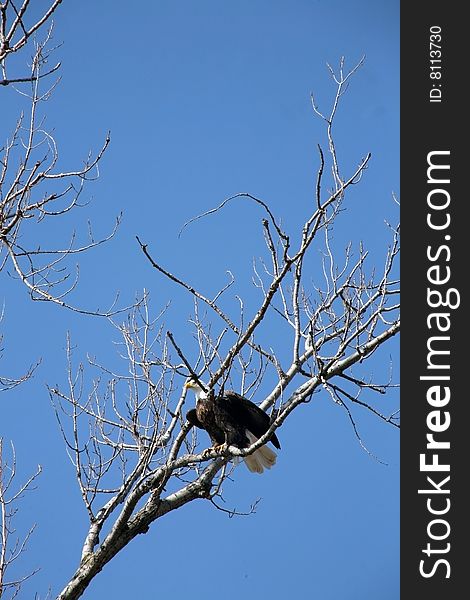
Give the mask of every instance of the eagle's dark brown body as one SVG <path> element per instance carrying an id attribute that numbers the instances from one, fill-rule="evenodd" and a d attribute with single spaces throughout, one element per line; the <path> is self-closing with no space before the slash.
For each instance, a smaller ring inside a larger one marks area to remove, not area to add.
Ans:
<path id="1" fill-rule="evenodd" d="M 224 444 L 226 440 L 224 430 L 216 423 L 214 407 L 214 400 L 207 398 L 199 398 L 196 403 L 196 408 L 188 412 L 187 418 L 194 425 L 207 431 L 214 446 Z"/>
<path id="2" fill-rule="evenodd" d="M 190 381 L 186 386 L 195 391 L 197 400 L 195 409 L 188 411 L 187 416 L 188 421 L 197 427 L 206 430 L 211 439 L 213 446 L 218 446 L 223 444 L 236 446 L 241 449 L 248 447 L 268 431 L 271 423 L 269 416 L 254 403 L 233 391 L 226 391 L 216 396 L 212 391 L 206 394 L 198 384 Z M 263 466 L 269 468 L 275 463 L 276 454 L 265 445 L 244 459 L 249 469 L 256 472 L 263 472 Z M 280 443 L 274 432 L 269 440 L 276 448 L 280 449 Z"/>

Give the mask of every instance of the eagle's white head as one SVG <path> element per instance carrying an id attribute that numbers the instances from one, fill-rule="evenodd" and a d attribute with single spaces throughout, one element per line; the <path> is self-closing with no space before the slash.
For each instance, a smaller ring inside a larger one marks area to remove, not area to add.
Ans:
<path id="1" fill-rule="evenodd" d="M 192 390 L 196 396 L 196 400 L 202 400 L 207 398 L 207 393 L 203 390 L 201 386 L 197 381 L 192 378 L 188 379 L 184 385 L 184 389 L 187 390 Z"/>

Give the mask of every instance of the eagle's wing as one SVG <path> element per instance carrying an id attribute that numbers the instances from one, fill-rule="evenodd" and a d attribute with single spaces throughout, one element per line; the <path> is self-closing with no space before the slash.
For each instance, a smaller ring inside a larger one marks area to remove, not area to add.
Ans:
<path id="1" fill-rule="evenodd" d="M 201 422 L 198 420 L 196 409 L 190 409 L 186 414 L 186 418 L 191 424 L 192 425 L 197 427 L 201 429 L 205 429 Z"/>
<path id="2" fill-rule="evenodd" d="M 232 390 L 224 391 L 221 401 L 225 410 L 235 422 L 242 424 L 258 438 L 265 434 L 271 424 L 269 416 L 255 404 Z M 270 440 L 276 448 L 280 449 L 280 443 L 275 433 L 273 433 Z"/>
<path id="3" fill-rule="evenodd" d="M 204 430 L 208 433 L 212 443 L 214 445 L 220 444 L 224 443 L 225 437 L 224 433 L 215 423 L 209 424 L 204 425 L 198 418 L 196 409 L 190 409 L 186 414 L 186 418 L 192 425 Z"/>

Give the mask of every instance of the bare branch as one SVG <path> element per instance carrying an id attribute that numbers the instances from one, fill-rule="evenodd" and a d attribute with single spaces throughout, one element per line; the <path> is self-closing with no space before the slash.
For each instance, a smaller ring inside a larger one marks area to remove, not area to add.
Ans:
<path id="1" fill-rule="evenodd" d="M 398 227 L 387 227 L 391 239 L 379 269 L 361 242 L 356 249 L 349 239 L 341 256 L 331 238 L 334 227 L 346 205 L 351 187 L 359 183 L 369 164 L 371 154 L 359 159 L 349 175 L 344 175 L 333 137 L 333 126 L 341 100 L 352 77 L 363 61 L 346 73 L 342 58 L 337 72 L 328 67 L 337 89 L 331 110 L 325 118 L 313 102 L 316 113 L 325 121 L 329 145 L 328 153 L 318 147 L 320 157 L 313 202 L 296 232 L 286 232 L 267 202 L 247 193 L 235 194 L 184 224 L 180 236 L 187 226 L 224 209 L 229 203 L 244 199 L 263 209 L 260 231 L 264 254 L 253 261 L 255 302 L 247 302 L 246 291 L 229 271 L 229 282 L 210 297 L 158 263 L 149 252 L 148 246 L 137 237 L 141 250 L 153 268 L 193 302 L 189 339 L 179 340 L 165 324 L 166 308 L 152 320 L 146 292 L 122 322 L 110 318 L 110 323 L 118 333 L 119 364 L 109 367 L 90 357 L 87 365 L 74 365 L 72 347 L 68 345 L 68 379 L 66 385 L 49 390 L 89 519 L 89 528 L 83 540 L 81 562 L 57 599 L 70 600 L 80 597 L 90 582 L 119 551 L 163 516 L 197 499 L 206 500 L 230 516 L 253 513 L 256 502 L 248 513 L 227 509 L 221 505 L 226 480 L 236 477 L 237 460 L 248 456 L 263 447 L 296 409 L 313 402 L 316 393 L 322 393 L 345 410 L 354 437 L 368 455 L 379 461 L 368 448 L 360 418 L 365 410 L 383 425 L 398 427 L 397 410 L 378 404 L 395 385 L 392 379 L 380 384 L 367 369 L 368 361 L 379 348 L 399 332 L 399 282 L 395 272 L 399 248 Z M 197 433 L 182 412 L 186 402 L 185 380 L 189 376 L 196 378 L 207 393 L 218 394 L 230 385 L 271 413 L 269 430 L 249 445 L 199 449 Z M 311 250 L 322 248 L 319 273 L 314 282 L 307 278 L 313 264 L 319 263 Z M 330 191 L 325 193 L 328 169 L 331 173 Z M 230 293 L 236 308 L 226 301 Z M 281 325 L 282 333 L 272 335 Z"/>
<path id="2" fill-rule="evenodd" d="M 12 579 L 7 579 L 7 573 L 13 564 L 21 558 L 27 547 L 29 540 L 35 529 L 34 524 L 22 537 L 17 534 L 13 525 L 14 518 L 18 509 L 18 505 L 25 493 L 34 489 L 35 480 L 40 476 L 42 470 L 39 465 L 37 471 L 18 487 L 16 487 L 16 458 L 14 446 L 11 444 L 10 460 L 4 458 L 3 439 L 0 437 L 0 598 L 6 590 L 12 592 L 12 597 L 16 596 L 24 582 L 36 573 L 39 569 L 34 569 L 25 575 Z"/>
<path id="3" fill-rule="evenodd" d="M 41 17 L 31 24 L 27 24 L 29 2 L 24 2 L 18 10 L 11 1 L 0 7 L 0 62 L 3 67 L 4 77 L 0 84 L 5 86 L 11 83 L 30 83 L 30 91 L 18 91 L 25 100 L 25 111 L 19 118 L 10 138 L 3 147 L 0 159 L 0 272 L 10 263 L 15 274 L 28 290 L 32 299 L 51 302 L 83 314 L 109 316 L 130 308 L 118 309 L 114 300 L 108 310 L 90 309 L 75 306 L 66 299 L 74 290 L 78 281 L 78 267 L 69 266 L 69 260 L 74 256 L 91 250 L 112 239 L 116 233 L 121 219 L 119 215 L 111 233 L 99 239 L 95 239 L 89 226 L 88 241 L 77 244 L 75 231 L 70 237 L 70 243 L 62 248 L 50 248 L 45 240 L 41 246 L 28 243 L 30 235 L 26 229 L 27 224 L 34 223 L 38 231 L 38 224 L 45 219 L 58 218 L 73 210 L 81 207 L 80 200 L 86 182 L 97 178 L 99 174 L 99 165 L 110 142 L 109 132 L 102 146 L 94 156 L 91 152 L 81 168 L 64 171 L 58 170 L 59 150 L 54 136 L 44 128 L 44 118 L 40 113 L 40 104 L 49 98 L 58 81 L 43 91 L 41 83 L 59 69 L 60 63 L 49 69 L 45 68 L 51 52 L 48 47 L 52 33 L 52 28 L 47 32 L 43 41 L 33 41 L 34 53 L 31 65 L 31 76 L 6 78 L 5 63 L 7 57 L 24 46 L 30 38 L 52 15 L 61 2 L 54 1 Z"/>

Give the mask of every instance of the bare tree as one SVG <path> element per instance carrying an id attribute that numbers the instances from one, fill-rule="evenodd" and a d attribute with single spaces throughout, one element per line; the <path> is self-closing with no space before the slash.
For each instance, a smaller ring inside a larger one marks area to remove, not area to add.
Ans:
<path id="1" fill-rule="evenodd" d="M 23 537 L 18 536 L 13 525 L 14 518 L 19 508 L 19 504 L 22 497 L 28 490 L 34 489 L 34 482 L 41 472 L 40 465 L 35 474 L 30 477 L 23 483 L 18 485 L 16 481 L 16 458 L 14 446 L 11 442 L 9 460 L 6 459 L 3 447 L 3 438 L 0 436 L 0 598 L 6 598 L 6 593 L 10 593 L 10 598 L 14 598 L 20 590 L 22 583 L 31 577 L 37 570 L 32 571 L 14 579 L 9 579 L 7 572 L 12 564 L 20 558 L 26 549 L 30 537 L 34 530 L 34 524 Z M 23 374 L 17 377 L 0 376 L 0 392 L 11 390 L 30 378 L 37 365 L 34 365 Z M 2 319 L 0 314 L 0 324 Z M 0 335 L 0 345 L 2 340 Z"/>
<path id="2" fill-rule="evenodd" d="M 0 4 L 0 61 L 3 77 L 0 81 L 0 85 L 5 86 L 17 83 L 31 82 L 35 80 L 35 75 L 26 72 L 21 76 L 8 77 L 8 73 L 7 64 L 10 58 L 26 46 L 29 40 L 50 21 L 54 13 L 63 0 L 54 0 L 46 10 L 35 18 L 30 17 L 30 0 L 23 0 L 22 4 L 19 8 L 14 1 L 6 0 Z M 42 76 L 45 76 L 55 71 L 60 67 L 59 63 Z"/>
<path id="3" fill-rule="evenodd" d="M 9 461 L 4 458 L 3 441 L 0 437 L 0 597 L 5 597 L 5 593 L 10 592 L 10 598 L 14 598 L 18 593 L 23 582 L 33 576 L 36 569 L 16 579 L 9 579 L 6 574 L 9 568 L 22 554 L 26 549 L 30 537 L 34 530 L 34 526 L 22 537 L 18 536 L 13 525 L 14 518 L 21 498 L 27 491 L 34 489 L 34 482 L 41 472 L 41 467 L 24 483 L 15 488 L 16 464 L 15 450 L 12 443 Z"/>
<path id="4" fill-rule="evenodd" d="M 48 6 L 39 9 L 29 0 L 16 1 L 6 0 L 0 3 L 0 89 L 9 88 L 22 109 L 8 131 L 2 132 L 3 143 L 0 147 L 0 273 L 3 277 L 7 271 L 25 286 L 33 300 L 48 301 L 82 313 L 108 316 L 115 313 L 115 301 L 111 300 L 109 310 L 101 311 L 86 307 L 79 307 L 68 301 L 68 296 L 76 287 L 78 280 L 78 268 L 73 264 L 76 256 L 101 244 L 114 236 L 120 217 L 107 236 L 96 240 L 90 225 L 84 237 L 70 231 L 69 240 L 59 247 L 52 246 L 44 233 L 44 224 L 54 218 L 58 218 L 83 205 L 82 196 L 86 182 L 98 178 L 98 165 L 110 141 L 108 133 L 98 152 L 89 154 L 77 168 L 66 171 L 59 169 L 59 147 L 50 130 L 46 129 L 43 106 L 56 88 L 60 63 L 51 63 L 54 52 L 52 19 L 62 0 L 51 0 Z M 0 597 L 10 590 L 15 597 L 27 575 L 15 581 L 8 581 L 5 575 L 9 566 L 22 555 L 31 532 L 22 540 L 15 538 L 11 524 L 21 497 L 32 485 L 40 470 L 24 484 L 15 487 L 16 463 L 13 446 L 10 460 L 2 461 L 3 438 L 0 439 Z M 31 377 L 39 361 L 19 376 L 0 374 L 0 391 L 10 390 Z M 25 58 L 29 48 L 30 60 L 19 61 L 19 55 Z M 2 111 L 2 126 L 5 121 Z"/>
<path id="5" fill-rule="evenodd" d="M 374 381 L 366 369 L 368 358 L 399 331 L 399 285 L 395 264 L 399 249 L 398 228 L 389 225 L 390 241 L 379 270 L 373 267 L 365 247 L 348 245 L 341 257 L 332 245 L 332 230 L 341 211 L 347 208 L 348 189 L 360 182 L 370 162 L 370 154 L 357 161 L 357 168 L 344 175 L 332 133 L 339 102 L 359 64 L 347 72 L 342 59 L 337 70 L 329 68 L 337 91 L 329 114 L 322 113 L 312 97 L 314 111 L 325 123 L 328 143 L 326 150 L 318 146 L 318 168 L 312 211 L 306 215 L 300 231 L 288 233 L 265 201 L 247 193 L 231 196 L 214 209 L 196 217 L 192 222 L 224 209 L 231 202 L 249 201 L 263 212 L 261 224 L 265 252 L 253 265 L 254 292 L 258 297 L 257 308 L 248 315 L 247 299 L 238 294 L 234 277 L 212 297 L 158 263 L 145 243 L 138 239 L 142 252 L 157 274 L 167 279 L 193 300 L 194 308 L 190 323 L 191 338 L 178 341 L 165 323 L 165 311 L 151 319 L 146 293 L 125 321 L 110 320 L 121 336 L 122 372 L 89 358 L 89 367 L 94 375 L 89 387 L 85 365 L 75 366 L 70 340 L 68 346 L 69 373 L 67 388 L 51 387 L 49 391 L 89 518 L 89 530 L 82 544 L 81 562 L 58 598 L 62 600 L 79 599 L 91 581 L 115 555 L 162 516 L 194 500 L 204 498 L 218 507 L 225 481 L 237 457 L 253 453 L 279 428 L 296 408 L 310 401 L 314 393 L 322 391 L 345 411 L 360 445 L 371 455 L 359 431 L 355 409 L 365 410 L 393 427 L 398 427 L 398 412 L 382 409 L 378 400 L 394 383 Z M 264 390 L 260 406 L 271 413 L 271 425 L 266 434 L 246 449 L 198 451 L 196 434 L 184 417 L 185 392 L 183 384 L 187 376 L 205 377 L 208 389 L 216 392 L 229 384 L 245 395 L 260 400 L 260 390 Z M 322 277 L 313 284 L 305 274 L 313 262 L 312 247 L 322 248 Z M 270 332 L 281 326 L 286 333 L 278 349 Z M 227 309 L 226 298 L 236 299 L 238 310 Z"/>
<path id="6" fill-rule="evenodd" d="M 41 235 L 41 223 L 54 218 L 58 218 L 84 205 L 81 199 L 86 182 L 98 178 L 98 165 L 110 142 L 109 133 L 97 153 L 90 153 L 78 168 L 65 171 L 58 168 L 59 156 L 58 144 L 51 131 L 46 129 L 42 106 L 50 97 L 59 81 L 54 77 L 61 63 L 49 67 L 54 48 L 52 42 L 53 25 L 51 19 L 62 0 L 54 0 L 42 14 L 31 21 L 29 0 L 24 0 L 20 8 L 8 0 L 0 5 L 0 64 L 3 76 L 0 85 L 15 87 L 24 106 L 0 152 L 0 272 L 8 268 L 27 288 L 33 300 L 50 301 L 82 313 L 112 315 L 115 307 L 115 300 L 104 313 L 92 308 L 77 307 L 67 301 L 67 297 L 76 287 L 78 280 L 78 267 L 71 263 L 76 256 L 105 242 L 114 236 L 120 217 L 108 235 L 96 240 L 90 225 L 81 242 L 75 231 L 71 232 L 69 242 L 61 247 L 52 247 Z M 13 55 L 26 47 L 29 41 L 33 50 L 28 70 L 19 76 L 10 76 L 7 66 Z M 44 36 L 40 39 L 36 38 L 38 31 Z"/>

